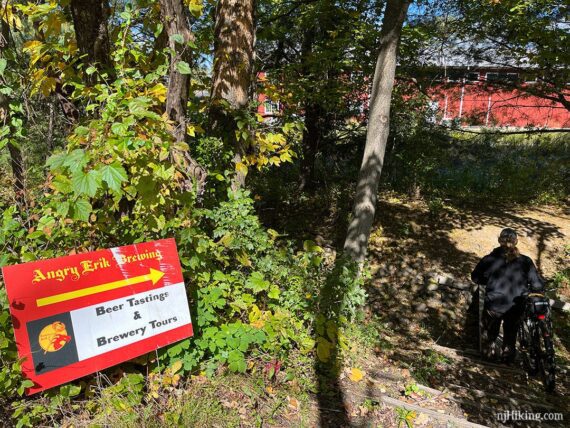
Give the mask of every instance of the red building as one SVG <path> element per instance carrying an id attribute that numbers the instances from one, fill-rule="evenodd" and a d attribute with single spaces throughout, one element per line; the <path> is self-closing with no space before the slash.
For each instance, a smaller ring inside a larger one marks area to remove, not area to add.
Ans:
<path id="1" fill-rule="evenodd" d="M 446 76 L 439 82 L 431 87 L 430 95 L 438 112 L 438 118 L 443 124 L 454 122 L 462 126 L 495 127 L 509 127 L 524 128 L 528 127 L 553 129 L 570 128 L 570 113 L 561 103 L 537 96 L 531 95 L 524 91 L 525 87 L 535 85 L 535 81 L 522 81 L 526 77 L 515 70 L 492 68 L 473 68 L 467 69 L 454 68 L 446 70 Z M 522 89 L 509 89 L 509 83 L 520 85 Z"/>
<path id="2" fill-rule="evenodd" d="M 523 89 L 535 85 L 536 81 L 517 69 L 501 68 L 486 65 L 484 66 L 459 66 L 447 67 L 427 66 L 420 73 L 418 80 L 429 83 L 428 94 L 432 100 L 432 105 L 436 121 L 445 125 L 455 124 L 465 127 L 482 127 L 564 129 L 570 128 L 570 112 L 561 103 L 538 96 L 531 95 Z M 261 90 L 258 95 L 258 113 L 268 119 L 278 115 L 282 107 L 278 101 L 271 100 Z M 365 120 L 365 112 L 368 107 L 368 91 L 358 97 L 362 103 L 362 116 L 356 120 Z M 260 83 L 266 79 L 266 73 L 262 72 L 257 75 Z M 509 86 L 518 86 L 522 89 L 509 89 Z"/>
<path id="3" fill-rule="evenodd" d="M 257 113 L 264 117 L 266 119 L 270 119 L 278 114 L 282 107 L 278 101 L 274 101 L 269 98 L 263 91 L 259 91 L 257 97 L 258 105 L 257 109 Z M 262 88 L 262 84 L 266 81 L 267 77 L 267 72 L 258 72 L 257 77 L 258 83 Z"/>

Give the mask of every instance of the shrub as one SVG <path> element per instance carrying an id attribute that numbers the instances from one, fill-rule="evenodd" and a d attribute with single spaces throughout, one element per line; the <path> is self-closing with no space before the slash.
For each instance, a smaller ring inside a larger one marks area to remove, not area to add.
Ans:
<path id="1" fill-rule="evenodd" d="M 248 192 L 228 193 L 228 199 L 209 209 L 191 211 L 178 210 L 176 215 L 165 219 L 160 236 L 175 236 L 189 292 L 196 336 L 160 350 L 158 364 L 151 365 L 150 370 L 181 364 L 181 373 L 198 370 L 211 374 L 222 365 L 235 372 L 245 372 L 254 360 L 283 361 L 292 349 L 306 354 L 314 350 L 313 327 L 313 310 L 324 274 L 321 264 L 323 249 L 307 241 L 302 251 L 296 251 L 292 243 L 282 240 L 277 232 L 263 228 L 254 212 L 253 203 Z M 0 232 L 0 245 L 3 249 L 3 264 L 61 255 L 79 241 L 85 251 L 98 245 L 111 245 L 117 242 L 99 228 L 99 223 L 69 222 L 66 217 L 46 214 L 46 208 L 39 205 L 26 216 L 13 208 L 4 210 Z M 3 290 L 0 295 L 2 311 L 0 318 L 0 348 L 2 352 L 2 366 L 0 370 L 0 394 L 7 400 L 23 394 L 28 381 L 21 378 L 6 297 Z M 15 402 L 19 416 L 23 425 L 36 423 L 57 410 L 44 403 L 40 412 L 33 403 Z M 158 235 L 150 229 L 143 234 L 142 219 L 132 214 L 130 218 L 142 226 L 136 241 L 151 239 Z"/>

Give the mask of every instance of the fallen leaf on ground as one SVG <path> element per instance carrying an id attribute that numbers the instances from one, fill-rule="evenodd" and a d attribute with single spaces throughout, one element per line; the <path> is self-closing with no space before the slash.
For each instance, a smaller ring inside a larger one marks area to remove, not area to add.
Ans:
<path id="1" fill-rule="evenodd" d="M 364 376 L 364 372 L 361 370 L 357 368 L 351 368 L 349 374 L 349 379 L 354 382 L 358 382 L 362 380 Z"/>
<path id="2" fill-rule="evenodd" d="M 429 419 L 428 415 L 424 413 L 420 413 L 414 422 L 415 425 L 421 425 L 426 423 L 430 420 Z"/>
<path id="3" fill-rule="evenodd" d="M 300 407 L 300 403 L 296 398 L 292 397 L 288 397 L 288 407 L 296 411 L 298 411 Z"/>

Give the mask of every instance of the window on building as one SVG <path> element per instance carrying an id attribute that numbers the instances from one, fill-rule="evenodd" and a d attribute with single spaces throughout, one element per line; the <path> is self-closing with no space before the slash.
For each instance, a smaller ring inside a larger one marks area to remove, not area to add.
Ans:
<path id="1" fill-rule="evenodd" d="M 529 72 L 528 72 L 521 74 L 519 77 L 520 80 L 525 82 L 528 83 L 536 83 L 537 81 L 537 77 L 535 73 Z"/>
<path id="2" fill-rule="evenodd" d="M 479 79 L 479 73 L 477 72 L 468 72 L 466 76 L 466 79 L 469 81 L 478 81 Z"/>
<path id="3" fill-rule="evenodd" d="M 274 101 L 268 100 L 264 102 L 264 108 L 265 114 L 272 115 L 270 114 L 275 114 L 279 113 L 280 109 L 280 105 L 278 101 Z"/>
<path id="4" fill-rule="evenodd" d="M 447 77 L 449 81 L 458 81 L 464 78 L 465 76 L 465 74 L 463 70 L 453 70 L 453 69 L 447 71 Z"/>
<path id="5" fill-rule="evenodd" d="M 419 68 L 421 69 L 417 69 L 413 70 L 413 74 L 415 78 L 423 80 L 442 80 L 444 77 L 444 73 L 442 70 L 438 69 L 431 69 Z"/>
<path id="6" fill-rule="evenodd" d="M 513 82 L 517 81 L 519 77 L 518 73 L 493 72 L 490 72 L 486 74 L 486 80 L 492 82 L 494 81 L 499 82 Z"/>
<path id="7" fill-rule="evenodd" d="M 519 77 L 518 73 L 507 73 L 507 80 L 514 82 L 516 82 L 519 78 Z"/>

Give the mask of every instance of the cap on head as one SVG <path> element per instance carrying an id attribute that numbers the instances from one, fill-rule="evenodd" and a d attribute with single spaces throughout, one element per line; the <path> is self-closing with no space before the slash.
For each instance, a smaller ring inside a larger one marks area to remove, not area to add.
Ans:
<path id="1" fill-rule="evenodd" d="M 511 228 L 506 228 L 501 231 L 501 232 L 498 240 L 500 244 L 508 243 L 515 244 L 515 246 L 518 241 L 518 237 L 517 234 L 515 230 Z"/>

